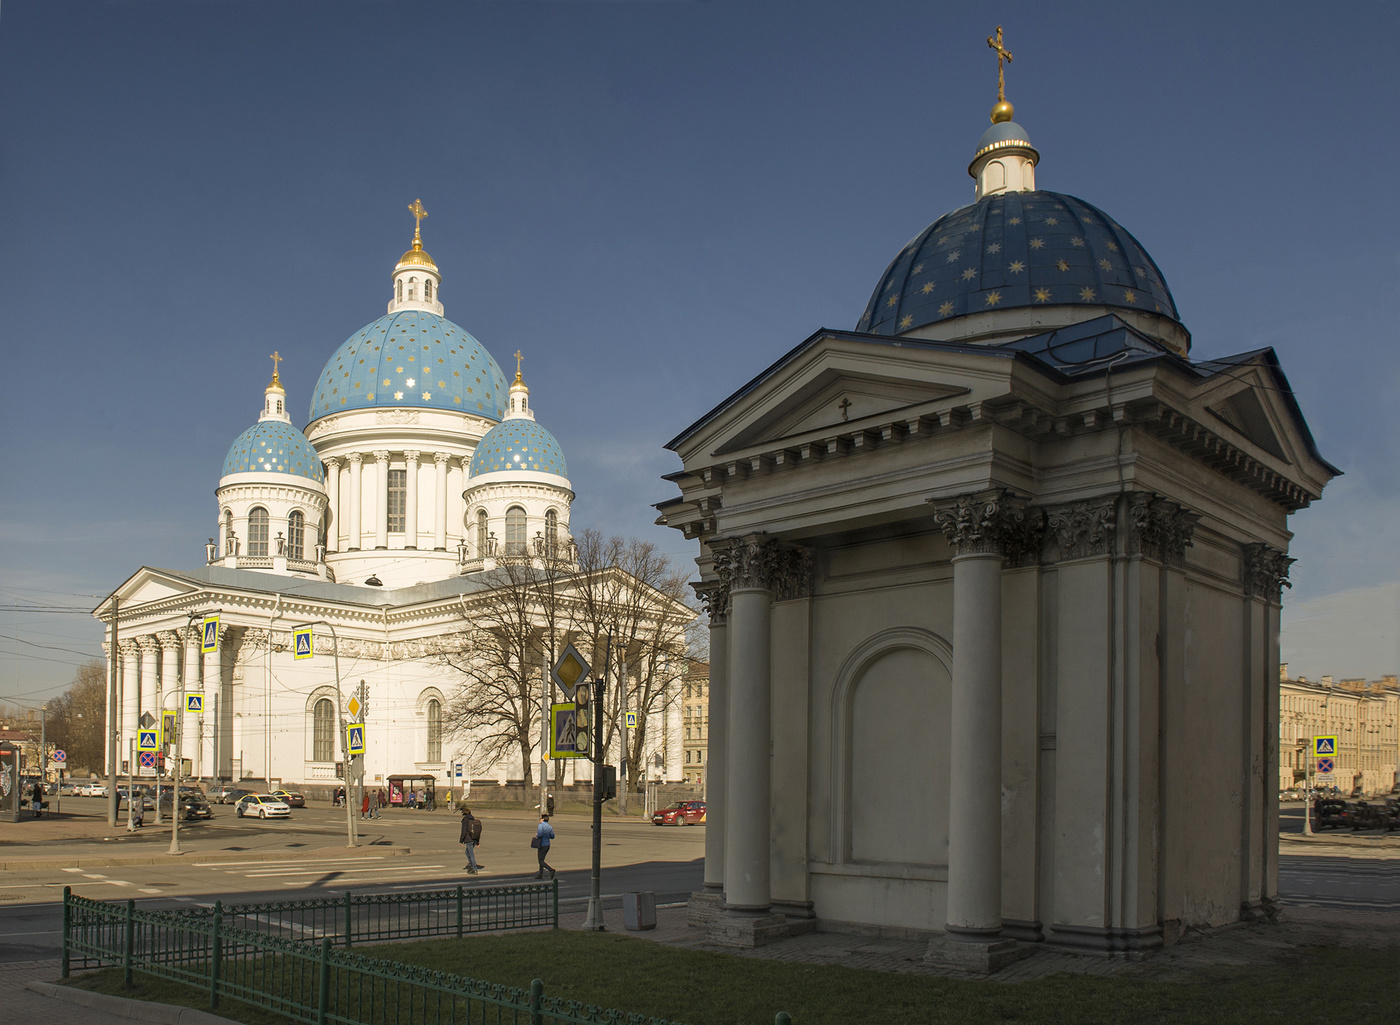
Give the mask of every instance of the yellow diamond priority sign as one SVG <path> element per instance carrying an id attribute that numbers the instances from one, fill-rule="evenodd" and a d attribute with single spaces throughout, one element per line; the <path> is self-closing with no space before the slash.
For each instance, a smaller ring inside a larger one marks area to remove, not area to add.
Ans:
<path id="1" fill-rule="evenodd" d="M 347 704 L 348 711 L 352 717 L 358 716 L 362 707 L 357 697 L 352 695 Z"/>
<path id="2" fill-rule="evenodd" d="M 567 699 L 573 699 L 577 687 L 587 679 L 591 666 L 571 644 L 567 644 L 563 653 L 551 670 L 552 679 L 564 692 Z"/>

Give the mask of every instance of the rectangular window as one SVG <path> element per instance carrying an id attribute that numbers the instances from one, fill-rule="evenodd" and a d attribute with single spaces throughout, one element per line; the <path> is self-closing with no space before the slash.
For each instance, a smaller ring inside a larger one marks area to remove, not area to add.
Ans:
<path id="1" fill-rule="evenodd" d="M 387 530 L 391 533 L 405 533 L 406 485 L 407 471 L 390 469 L 388 473 L 388 486 L 387 507 L 388 521 Z"/>

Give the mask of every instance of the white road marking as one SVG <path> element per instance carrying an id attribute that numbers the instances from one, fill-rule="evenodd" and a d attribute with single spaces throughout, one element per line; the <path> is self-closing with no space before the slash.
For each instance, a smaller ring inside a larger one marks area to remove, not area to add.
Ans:
<path id="1" fill-rule="evenodd" d="M 293 859 L 269 861 L 232 861 L 200 863 L 198 867 L 208 867 L 222 869 L 232 866 L 266 866 L 312 864 L 336 862 L 357 862 L 380 860 L 384 860 L 385 856 L 348 856 L 344 857 L 330 857 L 311 859 Z"/>
<path id="2" fill-rule="evenodd" d="M 316 876 L 323 875 L 328 871 L 349 871 L 347 866 L 333 866 L 326 869 L 284 870 L 269 872 L 255 872 L 245 873 L 246 878 L 254 879 L 296 875 L 297 876 Z M 396 866 L 392 867 L 357 869 L 362 874 L 368 873 L 401 872 L 400 868 Z M 440 865 L 426 865 L 424 866 L 413 866 L 417 869 L 445 868 Z"/>
<path id="3" fill-rule="evenodd" d="M 319 931 L 317 928 L 304 926 L 298 924 L 276 920 L 266 915 L 254 915 L 252 916 L 239 916 L 266 923 L 273 926 L 290 930 L 301 933 L 315 933 Z"/>
<path id="4" fill-rule="evenodd" d="M 82 873 L 84 870 L 78 867 L 67 867 L 62 870 L 69 873 Z"/>
<path id="5" fill-rule="evenodd" d="M 141 888 L 139 892 L 150 894 L 158 894 L 164 892 L 157 888 Z"/>

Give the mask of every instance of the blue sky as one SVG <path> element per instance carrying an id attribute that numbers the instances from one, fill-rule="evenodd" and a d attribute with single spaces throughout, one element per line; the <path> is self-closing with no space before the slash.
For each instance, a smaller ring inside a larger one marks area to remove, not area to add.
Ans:
<path id="1" fill-rule="evenodd" d="M 818 327 L 852 328 L 890 257 L 931 220 L 973 198 L 966 167 L 995 97 L 996 65 L 984 39 L 1000 22 L 1013 55 L 1007 93 L 1042 154 L 1038 184 L 1087 199 L 1134 232 L 1164 272 L 1200 358 L 1275 346 L 1324 455 L 1345 471 L 1318 505 L 1295 516 L 1293 589 L 1285 598 L 1284 654 L 1295 674 L 1373 677 L 1400 669 L 1400 457 L 1395 420 L 1397 358 L 1397 68 L 1376 46 L 1399 29 L 1396 4 L 1066 4 L 521 2 L 5 3 L 0 13 L 0 306 L 6 371 L 0 415 L 0 699 L 31 701 L 64 688 L 84 654 L 100 655 L 100 629 L 85 615 L 14 610 L 18 606 L 89 608 L 139 566 L 197 567 L 217 516 L 213 493 L 228 444 L 257 417 L 274 349 L 300 427 L 321 365 L 344 339 L 384 311 L 393 263 L 412 237 L 406 203 L 423 198 L 425 244 L 442 269 L 445 310 L 506 364 L 519 347 L 538 418 L 561 439 L 578 495 L 572 523 L 651 539 L 683 561 L 694 553 L 678 534 L 651 525 L 677 463 L 661 444 Z"/>

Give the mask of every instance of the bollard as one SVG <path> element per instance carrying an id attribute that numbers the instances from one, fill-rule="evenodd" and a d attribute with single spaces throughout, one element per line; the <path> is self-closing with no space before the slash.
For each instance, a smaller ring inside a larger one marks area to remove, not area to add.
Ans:
<path id="1" fill-rule="evenodd" d="M 222 919 L 222 900 L 216 900 L 214 907 L 209 990 L 209 1006 L 211 1012 L 218 1009 L 218 986 L 222 953 L 222 938 L 220 934 Z"/>
<path id="2" fill-rule="evenodd" d="M 531 982 L 530 991 L 530 1013 L 531 1025 L 543 1025 L 542 1002 L 544 984 L 542 980 L 537 978 Z"/>
<path id="3" fill-rule="evenodd" d="M 70 904 L 71 894 L 71 887 L 65 886 L 63 890 L 62 933 L 61 976 L 64 980 L 70 978 L 70 948 L 71 908 Z"/>
<path id="4" fill-rule="evenodd" d="M 775 1017 L 775 1025 L 791 1025 L 792 1019 L 790 1013 L 783 1011 L 779 1011 Z"/>

